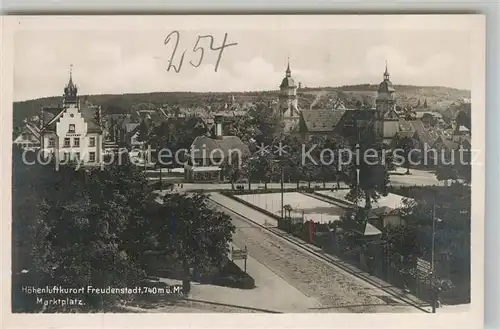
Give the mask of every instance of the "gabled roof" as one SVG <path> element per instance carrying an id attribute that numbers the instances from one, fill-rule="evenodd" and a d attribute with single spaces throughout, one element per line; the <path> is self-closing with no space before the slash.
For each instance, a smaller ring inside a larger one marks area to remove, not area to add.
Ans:
<path id="1" fill-rule="evenodd" d="M 27 123 L 26 126 L 27 129 L 31 132 L 33 136 L 39 140 L 40 140 L 40 131 L 39 127 L 36 126 L 29 123 Z"/>
<path id="2" fill-rule="evenodd" d="M 79 108 L 79 112 L 81 113 L 84 120 L 87 124 L 87 132 L 96 132 L 98 133 L 102 131 L 100 125 L 97 121 L 96 114 L 99 110 L 99 107 L 88 103 L 83 103 Z M 42 108 L 42 116 L 44 117 L 44 126 L 42 129 L 44 131 L 50 131 L 54 132 L 56 129 L 56 125 L 62 115 L 63 115 L 67 108 Z M 59 113 L 55 114 L 57 110 Z M 50 119 L 47 122 L 46 119 Z"/>
<path id="3" fill-rule="evenodd" d="M 414 131 L 418 132 L 422 132 L 427 130 L 426 129 L 423 124 L 422 121 L 418 120 L 411 120 L 413 121 L 409 121 Z"/>
<path id="4" fill-rule="evenodd" d="M 38 129 L 28 123 L 23 127 L 22 133 L 18 135 L 19 136 L 14 139 L 14 143 L 18 143 L 26 141 L 25 140 L 23 137 L 24 134 L 29 134 L 33 136 L 38 141 L 36 142 L 40 142 L 40 133 Z"/>
<path id="5" fill-rule="evenodd" d="M 138 128 L 140 124 L 138 123 L 126 123 L 125 126 L 125 130 L 127 133 L 131 133 L 132 132 Z"/>
<path id="6" fill-rule="evenodd" d="M 306 129 L 310 132 L 330 132 L 334 130 L 337 126 L 346 111 L 347 110 L 301 110 L 300 114 Z"/>
<path id="7" fill-rule="evenodd" d="M 374 226 L 367 222 L 363 224 L 362 224 L 357 228 L 354 229 L 354 231 L 364 236 L 373 236 L 382 234 L 382 232 Z"/>

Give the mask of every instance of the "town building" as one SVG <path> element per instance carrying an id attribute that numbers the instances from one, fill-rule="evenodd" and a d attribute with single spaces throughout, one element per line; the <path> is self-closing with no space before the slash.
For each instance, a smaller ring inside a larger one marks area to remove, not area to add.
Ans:
<path id="1" fill-rule="evenodd" d="M 225 179 L 223 169 L 224 165 L 230 163 L 229 159 L 235 163 L 237 162 L 241 165 L 244 157 L 248 156 L 250 153 L 248 146 L 235 136 L 223 136 L 223 117 L 215 116 L 215 125 L 212 137 L 203 136 L 199 136 L 195 138 L 191 146 L 191 150 L 187 155 L 187 160 L 184 170 L 186 182 L 217 182 Z"/>
<path id="2" fill-rule="evenodd" d="M 22 129 L 20 134 L 14 139 L 13 144 L 23 149 L 36 149 L 40 148 L 40 130 L 36 123 L 28 122 L 26 121 Z"/>
<path id="3" fill-rule="evenodd" d="M 78 90 L 72 79 L 72 73 L 70 72 L 69 82 L 64 89 L 62 106 L 56 107 L 45 107 L 41 109 L 40 132 L 41 147 L 46 157 L 50 157 L 57 163 L 67 163 L 70 161 L 77 161 L 81 164 L 86 165 L 98 165 L 102 163 L 103 155 L 103 132 L 101 118 L 101 108 L 86 102 L 81 102 L 77 94 Z"/>

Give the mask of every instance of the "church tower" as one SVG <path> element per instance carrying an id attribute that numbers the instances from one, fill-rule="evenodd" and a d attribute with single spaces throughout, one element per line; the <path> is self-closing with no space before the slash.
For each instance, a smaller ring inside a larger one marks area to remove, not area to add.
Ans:
<path id="1" fill-rule="evenodd" d="M 383 75 L 383 80 L 380 84 L 377 91 L 376 106 L 376 110 L 375 131 L 378 138 L 384 138 L 384 120 L 386 116 L 391 114 L 391 111 L 395 110 L 395 89 L 391 81 L 388 69 L 387 62 L 386 63 L 385 71 Z"/>
<path id="2" fill-rule="evenodd" d="M 78 90 L 77 86 L 73 83 L 72 78 L 72 65 L 70 65 L 70 68 L 69 81 L 65 88 L 64 89 L 63 101 L 63 105 L 66 106 L 70 104 L 78 104 L 78 99 L 77 94 Z"/>
<path id="3" fill-rule="evenodd" d="M 285 76 L 280 85 L 279 103 L 278 110 L 279 108 L 279 113 L 282 118 L 293 118 L 299 116 L 298 108 L 297 89 L 297 85 L 291 74 L 290 64 L 288 60 L 287 70 L 286 68 Z"/>

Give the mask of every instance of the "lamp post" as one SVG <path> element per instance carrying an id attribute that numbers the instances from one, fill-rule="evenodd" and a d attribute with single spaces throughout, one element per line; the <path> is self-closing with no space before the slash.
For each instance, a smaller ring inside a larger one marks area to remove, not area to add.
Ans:
<path id="1" fill-rule="evenodd" d="M 284 164 L 285 163 L 281 162 L 281 219 L 284 219 Z"/>
<path id="2" fill-rule="evenodd" d="M 435 273 L 435 241 L 436 221 L 441 223 L 442 219 L 436 217 L 435 212 L 436 204 L 434 199 L 432 211 L 432 233 L 431 256 L 431 279 L 433 290 L 433 294 L 432 313 L 436 313 L 437 304 L 439 299 L 439 294 L 441 290 L 441 287 L 437 286 L 436 278 Z"/>

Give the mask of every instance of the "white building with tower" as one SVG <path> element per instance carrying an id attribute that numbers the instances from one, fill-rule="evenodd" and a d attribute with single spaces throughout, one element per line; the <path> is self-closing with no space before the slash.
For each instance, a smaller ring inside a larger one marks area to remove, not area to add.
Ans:
<path id="1" fill-rule="evenodd" d="M 41 111 L 40 129 L 41 149 L 44 151 L 45 157 L 52 157 L 56 163 L 63 164 L 68 163 L 72 160 L 84 165 L 98 165 L 102 163 L 103 155 L 103 136 L 101 108 L 85 102 L 81 102 L 77 94 L 78 90 L 77 86 L 73 83 L 71 69 L 70 74 L 69 81 L 64 90 L 62 106 L 54 107 L 44 107 Z"/>

